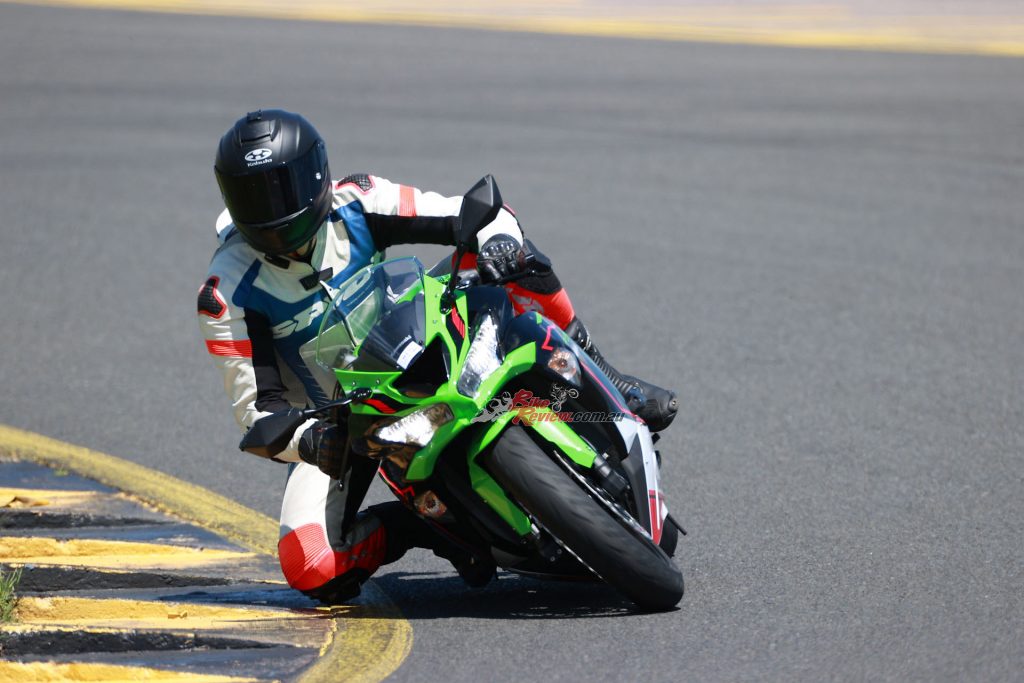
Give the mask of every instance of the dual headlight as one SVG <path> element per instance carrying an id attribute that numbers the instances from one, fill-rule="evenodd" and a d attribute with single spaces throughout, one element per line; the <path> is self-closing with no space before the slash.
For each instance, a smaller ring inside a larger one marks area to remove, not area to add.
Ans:
<path id="1" fill-rule="evenodd" d="M 498 329 L 497 323 L 492 315 L 486 314 L 481 318 L 475 335 L 472 341 L 468 355 L 457 384 L 457 388 L 460 394 L 472 398 L 476 396 L 482 383 L 500 367 L 501 361 L 499 356 Z"/>
<path id="2" fill-rule="evenodd" d="M 476 396 L 482 383 L 500 367 L 502 362 L 499 355 L 498 326 L 493 316 L 487 313 L 481 319 L 471 344 L 469 352 L 457 383 L 459 394 L 472 398 Z M 440 403 L 425 407 L 378 429 L 374 436 L 381 441 L 426 447 L 438 429 L 455 418 L 448 405 Z M 565 348 L 557 348 L 551 355 L 547 364 L 548 368 L 568 382 L 576 386 L 580 385 L 580 367 L 576 356 Z"/>

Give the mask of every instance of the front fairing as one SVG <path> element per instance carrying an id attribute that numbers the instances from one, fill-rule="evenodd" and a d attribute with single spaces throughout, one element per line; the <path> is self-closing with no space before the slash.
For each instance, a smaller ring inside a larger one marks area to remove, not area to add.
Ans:
<path id="1" fill-rule="evenodd" d="M 456 292 L 454 304 L 447 313 L 442 312 L 441 300 L 447 284 L 444 278 L 421 277 L 388 304 L 375 303 L 377 314 L 357 316 L 346 327 L 350 348 L 338 343 L 338 332 L 325 323 L 321 330 L 321 361 L 331 360 L 337 381 L 348 396 L 361 389 L 366 396 L 351 404 L 353 437 L 365 436 L 385 425 L 435 404 L 445 404 L 453 418 L 436 428 L 426 445 L 410 452 L 403 475 L 408 482 L 423 481 L 432 475 L 439 456 L 465 431 L 471 436 L 459 446 L 465 449 L 474 489 L 521 535 L 529 531 L 528 520 L 475 460 L 518 414 L 522 422 L 584 470 L 592 467 L 597 451 L 568 424 L 558 419 L 545 408 L 531 410 L 534 422 L 515 407 L 500 418 L 482 417 L 502 393 L 503 388 L 518 377 L 544 387 L 566 382 L 547 368 L 549 359 L 559 350 L 567 350 L 578 359 L 581 371 L 574 380 L 585 405 L 622 416 L 616 424 L 618 447 L 631 463 L 627 470 L 642 525 L 657 537 L 665 512 L 658 488 L 656 461 L 650 435 L 626 408 L 626 401 L 589 357 L 554 323 L 533 311 L 516 316 L 502 288 L 478 287 Z M 459 391 L 458 384 L 484 315 L 496 321 L 500 340 L 497 366 L 471 395 Z M 387 292 L 378 281 L 374 296 Z M 373 321 L 369 329 L 356 324 Z"/>
<path id="2" fill-rule="evenodd" d="M 459 291 L 452 309 L 446 314 L 441 312 L 441 298 L 445 290 L 445 282 L 427 277 L 416 297 L 422 304 L 423 321 L 422 350 L 403 368 L 382 366 L 376 356 L 371 363 L 356 361 L 334 371 L 342 390 L 350 394 L 357 389 L 369 389 L 370 397 L 352 405 L 352 414 L 365 417 L 399 418 L 432 404 L 443 403 L 451 409 L 454 419 L 438 429 L 429 443 L 414 455 L 405 476 L 411 481 L 424 479 L 430 475 L 437 458 L 458 434 L 465 430 L 484 409 L 503 383 L 533 367 L 536 361 L 536 352 L 532 343 L 500 353 L 500 366 L 482 381 L 472 396 L 460 392 L 457 383 L 465 368 L 476 329 L 485 314 L 499 322 L 499 332 L 504 329 L 512 312 L 506 296 L 475 296 Z M 415 364 L 420 359 L 443 359 L 446 378 L 427 392 L 422 384 L 409 381 L 409 375 L 421 373 Z"/>
<path id="3" fill-rule="evenodd" d="M 447 285 L 444 279 L 422 277 L 420 287 L 411 288 L 383 314 L 372 317 L 360 312 L 355 322 L 345 320 L 361 345 L 342 354 L 334 353 L 336 378 L 347 395 L 361 389 L 369 391 L 368 397 L 352 405 L 353 416 L 400 418 L 434 403 L 444 403 L 451 409 L 454 419 L 438 429 L 430 443 L 415 453 L 407 472 L 409 481 L 428 478 L 439 455 L 458 434 L 477 421 L 511 380 L 531 370 L 551 383 L 566 384 L 566 380 L 548 369 L 548 360 L 559 350 L 567 350 L 577 358 L 582 371 L 573 382 L 583 393 L 587 403 L 632 420 L 623 397 L 576 343 L 554 323 L 533 311 L 516 316 L 502 288 L 481 286 L 457 292 L 454 305 L 448 313 L 442 313 L 441 299 Z M 475 334 L 484 315 L 496 320 L 500 342 L 500 365 L 480 385 L 472 396 L 460 391 L 456 383 L 465 368 Z M 408 376 L 424 374 L 416 363 L 422 359 L 444 367 L 432 386 L 410 381 Z M 372 277 L 365 277 L 362 291 L 355 284 L 348 290 L 357 292 L 355 299 L 368 300 Z M 526 420 L 531 413 L 542 412 L 531 406 L 515 406 Z M 328 326 L 327 320 L 321 333 L 327 349 Z M 399 269 L 386 262 L 379 269 Z M 348 309 L 359 311 L 359 307 L 348 304 Z M 367 319 L 375 324 L 365 328 Z"/>

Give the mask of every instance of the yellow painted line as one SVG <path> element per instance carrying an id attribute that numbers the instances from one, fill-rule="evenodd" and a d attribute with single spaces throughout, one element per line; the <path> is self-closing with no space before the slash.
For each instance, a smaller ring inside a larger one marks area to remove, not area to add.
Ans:
<path id="1" fill-rule="evenodd" d="M 55 504 L 66 506 L 74 506 L 87 504 L 93 502 L 100 494 L 94 491 L 38 490 L 40 489 L 10 488 L 0 488 L 0 508 L 14 508 L 47 506 Z"/>
<path id="2" fill-rule="evenodd" d="M 162 630 L 173 629 L 219 629 L 247 622 L 274 620 L 274 621 L 320 618 L 324 616 L 313 613 L 300 613 L 295 611 L 170 602 L 64 597 L 23 597 L 18 599 L 15 609 L 15 617 L 19 623 L 31 625 L 51 624 L 70 625 L 100 624 L 112 628 L 158 628 Z"/>
<path id="3" fill-rule="evenodd" d="M 0 661 L 0 679 L 9 683 L 76 682 L 131 683 L 137 681 L 187 681 L 191 683 L 254 683 L 257 679 L 177 672 L 148 668 L 86 663 L 58 664 L 46 662 L 22 663 Z"/>
<path id="4" fill-rule="evenodd" d="M 77 633 L 100 634 L 131 634 L 140 632 L 139 627 L 113 627 L 77 624 L 47 623 L 22 623 L 10 622 L 2 625 L 2 634 L 15 633 L 21 634 L 48 633 Z M 160 632 L 169 630 L 161 625 Z"/>
<path id="5" fill-rule="evenodd" d="M 277 524 L 269 518 L 220 495 L 173 477 L 115 457 L 51 439 L 37 434 L 0 425 L 0 453 L 29 459 L 52 466 L 61 466 L 116 489 L 126 492 L 156 507 L 216 533 L 249 549 L 267 554 L 275 554 L 278 534 Z"/>
<path id="6" fill-rule="evenodd" d="M 410 654 L 413 642 L 412 626 L 405 620 L 397 606 L 371 580 L 362 586 L 362 596 L 370 603 L 365 607 L 361 606 L 354 608 L 353 616 L 338 623 L 338 631 L 330 647 L 336 656 L 321 657 L 301 678 L 302 683 L 376 683 L 385 679 L 393 673 Z M 355 662 L 359 665 L 348 669 L 348 662 Z"/>
<path id="7" fill-rule="evenodd" d="M 338 3 L 332 0 L 71 0 L 0 0 L 14 4 L 107 9 L 183 14 L 256 17 L 280 19 L 480 29 L 521 32 L 798 47 L 1013 56 L 1024 56 L 1024 12 L 993 17 L 971 16 L 967 23 L 954 16 L 894 16 L 881 13 L 857 17 L 840 2 L 820 4 L 780 2 L 777 6 L 759 7 L 753 13 L 740 6 L 711 10 L 691 5 L 681 13 L 670 6 L 623 8 L 605 3 L 564 3 L 561 8 L 545 3 L 484 3 L 479 0 L 426 6 L 421 2 Z"/>
<path id="8" fill-rule="evenodd" d="M 130 567 L 137 568 L 188 568 L 255 557 L 253 553 L 149 543 L 87 539 L 75 539 L 65 540 L 49 537 L 0 537 L 0 561 L 10 563 L 73 566 L 112 568 Z"/>
<path id="9" fill-rule="evenodd" d="M 323 657 L 301 677 L 302 683 L 330 683 L 334 681 L 345 681 L 349 683 L 376 683 L 383 680 L 395 672 L 413 649 L 413 628 L 395 605 L 373 582 L 368 582 L 362 586 L 362 595 L 370 601 L 373 606 L 368 614 L 369 618 L 356 612 L 339 624 L 333 647 L 344 653 L 342 661 L 348 661 L 350 657 L 362 665 L 358 668 L 350 671 L 338 671 L 338 665 L 329 657 Z M 381 658 L 374 654 L 383 651 L 389 655 Z"/>
<path id="10" fill-rule="evenodd" d="M 254 552 L 276 555 L 277 521 L 201 487 L 119 458 L 4 425 L 0 425 L 0 454 L 64 468 L 124 492 L 198 526 L 212 531 Z M 324 681 L 369 683 L 383 680 L 399 668 L 411 650 L 413 639 L 412 627 L 389 598 L 371 582 L 364 583 L 363 592 L 369 604 L 349 607 L 334 639 L 327 644 L 320 659 L 297 680 L 305 683 Z"/>

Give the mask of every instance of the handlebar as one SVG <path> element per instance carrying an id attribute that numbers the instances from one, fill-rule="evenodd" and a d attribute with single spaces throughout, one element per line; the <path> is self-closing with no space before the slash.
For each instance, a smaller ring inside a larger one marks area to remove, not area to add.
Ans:
<path id="1" fill-rule="evenodd" d="M 501 286 L 524 278 L 535 274 L 536 256 L 531 252 L 525 253 L 525 268 L 519 272 L 511 274 L 490 282 L 484 283 L 489 286 Z M 459 276 L 456 288 L 462 290 L 481 284 L 481 279 L 478 271 L 472 270 L 464 277 Z M 453 277 L 458 276 L 457 272 Z"/>

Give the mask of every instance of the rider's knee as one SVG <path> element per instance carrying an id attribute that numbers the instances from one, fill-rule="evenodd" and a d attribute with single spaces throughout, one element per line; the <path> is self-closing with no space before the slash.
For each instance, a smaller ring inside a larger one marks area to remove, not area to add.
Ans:
<path id="1" fill-rule="evenodd" d="M 378 527 L 356 542 L 338 551 L 330 546 L 325 528 L 321 525 L 311 523 L 290 531 L 279 540 L 278 551 L 280 564 L 285 578 L 289 586 L 315 598 L 329 602 L 352 598 L 359 594 L 359 585 L 379 567 L 385 556 L 385 537 L 383 528 Z"/>

